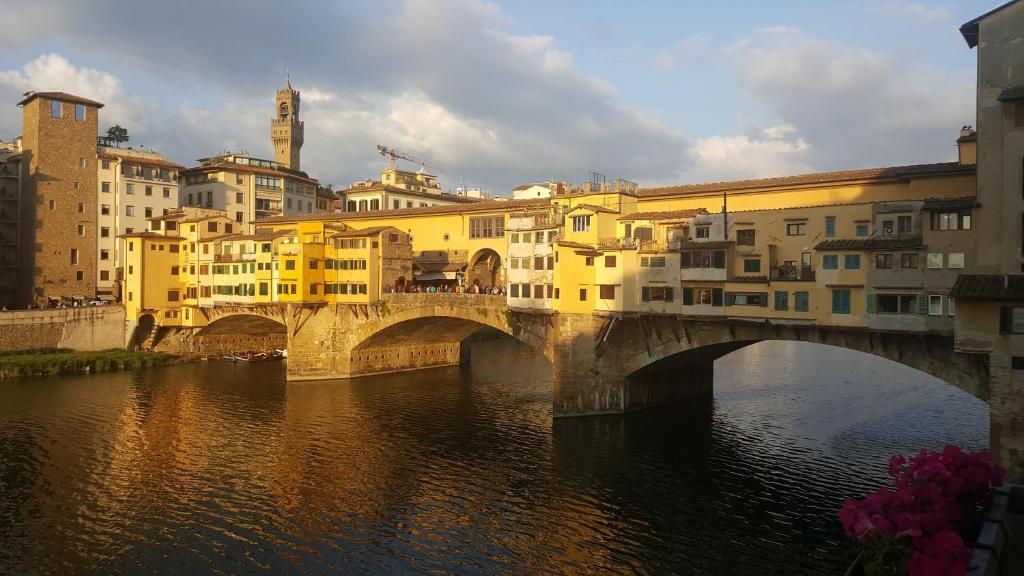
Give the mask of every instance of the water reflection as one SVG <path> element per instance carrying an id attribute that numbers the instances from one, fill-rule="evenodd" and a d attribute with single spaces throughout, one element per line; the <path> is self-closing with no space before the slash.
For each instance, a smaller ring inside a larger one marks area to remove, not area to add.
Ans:
<path id="1" fill-rule="evenodd" d="M 510 573 L 576 571 L 706 574 L 804 574 L 836 572 L 850 557 L 833 520 L 839 501 L 882 480 L 886 454 L 955 442 L 974 448 L 987 444 L 986 405 L 952 388 L 910 370 L 837 349 L 781 343 L 760 344 L 732 354 L 717 365 L 715 395 L 628 416 L 552 421 L 546 363 L 512 341 L 485 341 L 475 345 L 472 369 L 449 368 L 339 382 L 285 383 L 281 367 L 211 363 L 90 377 L 0 382 L 0 572 L 100 573 L 246 571 L 399 573 L 422 572 Z"/>

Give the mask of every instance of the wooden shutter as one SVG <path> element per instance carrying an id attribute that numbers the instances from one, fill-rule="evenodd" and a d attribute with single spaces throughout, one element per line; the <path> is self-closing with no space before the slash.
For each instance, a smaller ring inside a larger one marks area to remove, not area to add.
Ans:
<path id="1" fill-rule="evenodd" d="M 723 306 L 723 288 L 712 288 L 712 306 Z M 692 300 L 692 293 L 691 298 Z"/>
<path id="2" fill-rule="evenodd" d="M 714 250 L 712 260 L 713 260 L 712 264 L 714 268 L 720 269 L 725 268 L 725 263 L 726 259 L 724 250 Z"/>

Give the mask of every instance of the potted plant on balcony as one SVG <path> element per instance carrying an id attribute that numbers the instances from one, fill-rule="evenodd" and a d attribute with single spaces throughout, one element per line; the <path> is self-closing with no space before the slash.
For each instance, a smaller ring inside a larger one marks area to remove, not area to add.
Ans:
<path id="1" fill-rule="evenodd" d="M 860 555 L 848 574 L 863 574 L 867 576 L 953 576 L 966 574 L 972 555 L 965 543 L 975 539 L 984 513 L 991 501 L 993 488 L 1002 484 L 1006 471 L 992 463 L 990 454 L 984 451 L 968 453 L 955 446 L 948 446 L 941 452 L 922 451 L 908 460 L 899 454 L 891 457 L 888 468 L 893 487 L 884 487 L 862 499 L 848 499 L 838 512 L 845 534 L 862 547 Z"/>

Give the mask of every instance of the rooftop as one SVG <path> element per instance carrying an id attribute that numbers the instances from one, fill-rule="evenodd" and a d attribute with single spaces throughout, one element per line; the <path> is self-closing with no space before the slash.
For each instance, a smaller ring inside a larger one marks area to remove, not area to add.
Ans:
<path id="1" fill-rule="evenodd" d="M 973 165 L 962 165 L 957 162 L 942 163 L 871 168 L 756 179 L 681 185 L 665 187 L 640 189 L 637 196 L 648 197 L 699 194 L 750 189 L 820 184 L 866 180 L 907 180 L 913 178 L 954 174 L 973 174 L 977 168 Z"/>
<path id="2" fill-rule="evenodd" d="M 977 201 L 977 197 L 970 197 L 946 198 L 930 198 L 925 200 L 922 206 L 922 210 L 936 211 L 978 207 L 981 204 Z"/>
<path id="3" fill-rule="evenodd" d="M 691 218 L 699 214 L 708 214 L 707 210 L 702 207 L 697 209 L 693 209 L 669 211 L 638 212 L 620 216 L 618 220 L 623 221 L 646 220 L 674 220 Z"/>
<path id="4" fill-rule="evenodd" d="M 959 300 L 990 300 L 1013 301 L 1024 301 L 1024 275 L 983 275 L 961 274 L 948 295 Z"/>
<path id="5" fill-rule="evenodd" d="M 826 240 L 818 243 L 814 248 L 818 250 L 853 251 L 904 250 L 914 250 L 926 248 L 920 236 L 906 236 L 902 237 L 840 239 Z"/>
<path id="6" fill-rule="evenodd" d="M 262 223 L 274 223 L 304 221 L 338 221 L 383 218 L 390 218 L 413 217 L 423 215 L 446 214 L 457 214 L 479 212 L 506 212 L 512 209 L 548 206 L 548 199 L 531 199 L 529 200 L 508 200 L 504 201 L 488 200 L 466 204 L 446 205 L 374 211 L 334 213 L 326 214 L 311 214 L 295 216 L 275 216 L 259 222 Z"/>
<path id="7" fill-rule="evenodd" d="M 23 93 L 24 99 L 18 102 L 18 106 L 22 106 L 35 99 L 40 97 L 67 102 L 92 106 L 97 108 L 101 108 L 105 105 L 96 101 L 79 96 L 59 91 L 47 92 L 30 92 Z"/>

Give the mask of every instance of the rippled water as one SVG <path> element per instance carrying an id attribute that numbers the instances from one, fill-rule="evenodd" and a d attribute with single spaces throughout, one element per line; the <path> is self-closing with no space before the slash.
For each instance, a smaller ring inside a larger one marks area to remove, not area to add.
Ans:
<path id="1" fill-rule="evenodd" d="M 620 417 L 552 421 L 547 363 L 512 341 L 476 342 L 471 369 L 449 368 L 348 381 L 285 383 L 282 365 L 245 366 L 213 362 L 110 375 L 0 382 L 0 573 L 276 573 L 516 573 L 587 572 L 713 574 L 839 574 L 851 558 L 833 515 L 843 498 L 860 494 L 884 479 L 886 455 L 954 442 L 973 449 L 987 446 L 987 406 L 958 390 L 906 368 L 844 350 L 808 344 L 762 343 L 718 361 L 714 397 Z"/>

